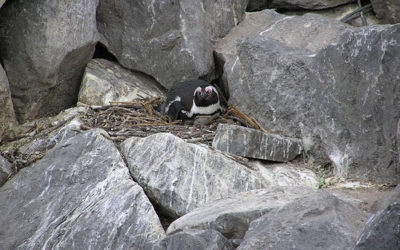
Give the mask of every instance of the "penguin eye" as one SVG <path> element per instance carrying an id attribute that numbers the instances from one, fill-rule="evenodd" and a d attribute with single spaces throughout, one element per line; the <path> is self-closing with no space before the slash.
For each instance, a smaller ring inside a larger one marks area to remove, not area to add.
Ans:
<path id="1" fill-rule="evenodd" d="M 209 87 L 208 87 L 205 89 L 207 94 L 211 94 L 212 93 L 212 89 Z"/>

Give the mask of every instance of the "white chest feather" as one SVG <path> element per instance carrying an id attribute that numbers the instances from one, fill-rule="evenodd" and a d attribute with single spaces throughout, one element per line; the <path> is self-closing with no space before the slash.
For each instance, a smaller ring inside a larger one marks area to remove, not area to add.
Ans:
<path id="1" fill-rule="evenodd" d="M 190 118 L 194 115 L 209 115 L 214 113 L 221 109 L 221 107 L 219 101 L 216 103 L 205 107 L 199 106 L 196 105 L 194 101 L 191 109 L 188 113 L 188 111 L 183 111 L 182 109 L 182 112 L 188 116 Z"/>

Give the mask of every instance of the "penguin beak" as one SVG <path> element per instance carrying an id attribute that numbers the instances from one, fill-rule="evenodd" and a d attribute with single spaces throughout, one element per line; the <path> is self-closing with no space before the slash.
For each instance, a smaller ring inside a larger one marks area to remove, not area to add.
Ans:
<path id="1" fill-rule="evenodd" d="M 207 97 L 207 93 L 205 91 L 201 91 L 200 96 L 202 99 L 206 98 Z"/>

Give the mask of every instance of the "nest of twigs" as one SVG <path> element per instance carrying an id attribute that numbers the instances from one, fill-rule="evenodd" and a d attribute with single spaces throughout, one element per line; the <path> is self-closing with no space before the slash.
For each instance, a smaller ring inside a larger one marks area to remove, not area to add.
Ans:
<path id="1" fill-rule="evenodd" d="M 219 123 L 237 124 L 238 125 L 260 129 L 264 131 L 254 118 L 248 116 L 241 112 L 236 108 L 232 106 L 223 111 L 221 115 L 207 125 L 198 125 L 188 124 L 180 120 L 172 121 L 166 116 L 160 113 L 158 109 L 162 102 L 160 98 L 146 98 L 148 99 L 137 100 L 130 102 L 114 102 L 107 106 L 91 107 L 90 112 L 85 115 L 82 120 L 88 128 L 101 128 L 107 131 L 111 139 L 117 142 L 120 142 L 131 136 L 141 137 L 145 137 L 155 133 L 168 132 L 188 141 L 189 142 L 198 142 L 210 145 L 213 139 Z"/>

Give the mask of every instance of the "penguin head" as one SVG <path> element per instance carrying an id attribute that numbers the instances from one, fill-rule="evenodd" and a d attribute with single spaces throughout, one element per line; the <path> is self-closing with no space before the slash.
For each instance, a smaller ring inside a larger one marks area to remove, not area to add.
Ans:
<path id="1" fill-rule="evenodd" d="M 194 100 L 195 105 L 199 107 L 203 107 L 218 103 L 219 102 L 219 98 L 218 91 L 213 86 L 209 85 L 203 85 L 196 88 L 193 94 Z"/>

